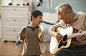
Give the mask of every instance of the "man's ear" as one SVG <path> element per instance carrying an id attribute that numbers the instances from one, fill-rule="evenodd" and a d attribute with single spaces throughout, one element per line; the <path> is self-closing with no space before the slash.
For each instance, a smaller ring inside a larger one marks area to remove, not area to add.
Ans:
<path id="1" fill-rule="evenodd" d="M 69 12 L 67 9 L 65 12 L 68 16 Z"/>
<path id="2" fill-rule="evenodd" d="M 34 18 L 36 17 L 32 16 L 32 20 L 36 19 Z"/>

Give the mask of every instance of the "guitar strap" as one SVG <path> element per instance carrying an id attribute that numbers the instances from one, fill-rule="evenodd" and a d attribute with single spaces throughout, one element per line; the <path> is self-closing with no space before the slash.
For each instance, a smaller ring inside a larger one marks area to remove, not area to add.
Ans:
<path id="1" fill-rule="evenodd" d="M 39 38 L 43 37 L 44 31 L 44 30 L 43 26 L 39 26 L 38 33 L 38 38 Z"/>

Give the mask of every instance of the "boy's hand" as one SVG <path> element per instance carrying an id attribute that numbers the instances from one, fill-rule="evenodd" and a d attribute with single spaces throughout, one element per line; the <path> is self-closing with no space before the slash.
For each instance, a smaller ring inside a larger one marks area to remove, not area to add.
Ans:
<path id="1" fill-rule="evenodd" d="M 21 33 L 20 31 L 19 34 L 19 38 L 21 34 Z"/>
<path id="2" fill-rule="evenodd" d="M 19 39 L 22 43 L 24 41 L 20 39 L 20 36 Z"/>
<path id="3" fill-rule="evenodd" d="M 43 37 L 42 36 L 39 40 L 42 41 L 43 41 Z M 43 35 L 44 37 L 45 32 L 44 31 Z"/>
<path id="4" fill-rule="evenodd" d="M 22 43 L 24 41 L 20 39 L 21 32 L 19 32 L 19 39 Z"/>
<path id="5" fill-rule="evenodd" d="M 23 42 L 23 40 L 21 40 L 19 41 Z"/>

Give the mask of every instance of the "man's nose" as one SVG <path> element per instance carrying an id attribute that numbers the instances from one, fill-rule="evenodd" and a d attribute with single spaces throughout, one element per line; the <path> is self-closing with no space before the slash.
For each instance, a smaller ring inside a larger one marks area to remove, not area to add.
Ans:
<path id="1" fill-rule="evenodd" d="M 58 15 L 58 19 L 61 19 L 60 15 L 59 17 Z"/>

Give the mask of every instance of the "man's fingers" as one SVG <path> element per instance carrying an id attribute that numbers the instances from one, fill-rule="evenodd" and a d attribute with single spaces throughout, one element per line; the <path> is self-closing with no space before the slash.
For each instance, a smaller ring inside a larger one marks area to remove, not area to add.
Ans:
<path id="1" fill-rule="evenodd" d="M 77 40 L 80 41 L 84 40 L 85 38 L 84 39 L 83 35 L 76 35 Z"/>
<path id="2" fill-rule="evenodd" d="M 55 36 L 57 40 L 62 40 L 60 39 L 64 36 L 59 33 L 55 33 Z"/>
<path id="3" fill-rule="evenodd" d="M 57 40 L 61 40 L 61 38 L 56 38 Z"/>
<path id="4" fill-rule="evenodd" d="M 56 38 L 57 40 L 61 40 L 62 36 L 60 35 L 59 34 Z"/>
<path id="5" fill-rule="evenodd" d="M 79 30 L 81 31 L 77 31 L 81 33 L 83 31 Z"/>
<path id="6" fill-rule="evenodd" d="M 59 32 L 58 35 L 61 35 Z"/>

